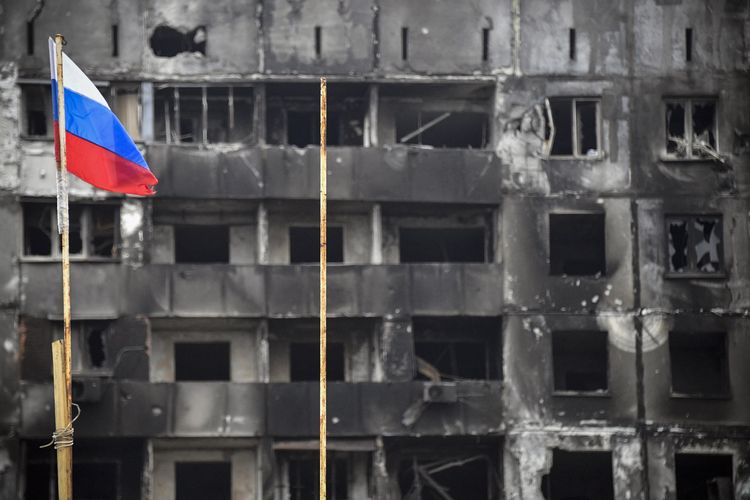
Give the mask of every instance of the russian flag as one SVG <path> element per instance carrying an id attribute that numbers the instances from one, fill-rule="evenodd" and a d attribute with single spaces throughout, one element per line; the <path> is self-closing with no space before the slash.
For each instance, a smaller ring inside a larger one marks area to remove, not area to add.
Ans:
<path id="1" fill-rule="evenodd" d="M 158 183 L 133 141 L 96 87 L 67 55 L 63 54 L 63 69 L 65 112 L 66 149 L 67 169 L 81 179 L 99 188 L 110 191 L 140 195 L 154 194 L 152 187 Z M 56 59 L 54 40 L 50 39 L 49 43 L 51 76 L 52 80 L 53 108 L 56 157 L 59 159 L 59 146 Z"/>

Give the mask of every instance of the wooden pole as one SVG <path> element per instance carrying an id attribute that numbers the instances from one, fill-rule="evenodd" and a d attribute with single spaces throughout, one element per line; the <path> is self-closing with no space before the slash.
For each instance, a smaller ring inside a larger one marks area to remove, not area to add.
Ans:
<path id="1" fill-rule="evenodd" d="M 65 213 L 61 217 L 58 213 L 58 221 L 62 221 L 62 271 L 64 328 L 63 347 L 64 354 L 60 370 L 55 369 L 55 377 L 61 374 L 64 379 L 64 392 L 59 393 L 66 398 L 58 400 L 58 384 L 55 382 L 55 401 L 56 429 L 67 429 L 71 424 L 72 391 L 71 370 L 71 315 L 70 290 L 69 227 L 67 209 L 68 205 L 66 148 L 65 119 L 65 107 L 63 73 L 63 57 L 62 48 L 64 40 L 62 34 L 55 34 L 55 41 L 57 88 L 59 151 L 58 160 L 59 179 L 64 187 L 58 190 L 58 197 L 63 197 L 58 203 L 58 210 L 64 206 Z M 72 446 L 66 446 L 57 448 L 59 500 L 72 500 Z"/>
<path id="2" fill-rule="evenodd" d="M 327 460 L 326 446 L 327 426 L 327 361 L 326 354 L 327 350 L 326 323 L 327 308 L 326 299 L 327 253 L 327 169 L 326 146 L 327 98 L 326 79 L 321 77 L 320 82 L 320 385 L 319 389 L 320 397 L 319 408 L 320 412 L 319 419 L 319 484 L 320 500 L 326 500 L 326 482 Z"/>
<path id="3" fill-rule="evenodd" d="M 56 435 L 59 435 L 61 430 L 71 429 L 71 407 L 68 403 L 70 394 L 66 386 L 65 348 L 61 340 L 52 342 L 53 378 L 55 419 Z M 58 436 L 54 439 L 57 456 L 57 469 L 58 499 L 63 500 L 72 500 L 72 433 L 69 438 L 66 434 L 61 441 Z M 63 441 L 68 438 L 70 445 Z"/>

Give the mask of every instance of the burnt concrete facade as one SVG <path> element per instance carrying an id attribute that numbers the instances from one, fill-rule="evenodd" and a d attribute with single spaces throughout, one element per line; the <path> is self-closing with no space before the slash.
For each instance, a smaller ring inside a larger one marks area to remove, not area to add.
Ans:
<path id="1" fill-rule="evenodd" d="M 750 49 L 750 6 L 746 0 L 475 0 L 447 4 L 431 0 L 285 0 L 63 2 L 0 0 L 0 228 L 0 498 L 53 498 L 53 453 L 39 447 L 54 430 L 49 343 L 62 334 L 61 271 L 54 224 L 55 183 L 46 37 L 61 31 L 69 42 L 65 50 L 98 85 L 160 179 L 155 198 L 123 197 L 70 180 L 74 223 L 72 277 L 74 397 L 83 410 L 76 427 L 74 490 L 87 498 L 298 500 L 317 497 L 317 318 L 318 76 L 329 80 L 329 498 L 390 500 L 423 498 L 549 500 L 567 498 L 664 500 L 750 498 L 750 323 Z"/>

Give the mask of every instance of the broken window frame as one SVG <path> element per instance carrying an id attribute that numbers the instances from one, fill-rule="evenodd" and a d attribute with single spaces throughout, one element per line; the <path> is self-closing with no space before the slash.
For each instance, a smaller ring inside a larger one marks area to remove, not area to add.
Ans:
<path id="1" fill-rule="evenodd" d="M 687 161 L 705 161 L 713 159 L 717 159 L 723 161 L 719 155 L 719 132 L 718 127 L 719 103 L 717 97 L 705 96 L 697 96 L 695 97 L 668 97 L 664 99 L 663 110 L 663 119 L 665 144 L 662 159 L 666 160 Z M 705 152 L 704 155 L 694 153 L 693 113 L 693 109 L 696 104 L 702 104 L 705 103 L 710 103 L 714 105 L 713 129 L 715 147 L 707 146 L 712 150 Z M 667 124 L 668 118 L 668 106 L 672 104 L 682 105 L 684 109 L 684 122 L 683 126 L 685 136 L 681 139 L 685 144 L 685 154 L 682 156 L 675 152 L 670 154 L 669 149 L 669 142 L 675 142 L 671 140 L 669 134 L 669 128 Z"/>
<path id="2" fill-rule="evenodd" d="M 326 482 L 327 488 L 327 498 L 333 500 L 346 500 L 350 498 L 353 469 L 353 452 L 346 452 L 329 450 L 327 454 L 328 471 Z M 291 462 L 310 462 L 314 471 L 314 498 L 319 498 L 318 465 L 318 452 L 299 450 L 289 450 L 277 453 L 277 468 L 279 472 L 276 476 L 276 489 L 281 493 L 280 498 L 295 500 L 299 498 L 292 490 L 291 472 L 290 468 Z M 347 492 L 344 498 L 336 497 L 336 461 L 344 461 L 346 465 L 346 485 Z"/>
<path id="3" fill-rule="evenodd" d="M 711 457 L 713 458 L 722 457 L 730 459 L 730 475 L 732 495 L 734 492 L 734 487 L 737 483 L 736 470 L 738 459 L 732 451 L 728 450 L 719 450 L 721 451 L 692 448 L 688 449 L 682 449 L 674 452 L 673 458 L 674 462 L 674 486 L 675 496 L 682 490 L 678 478 L 678 469 L 680 465 L 678 457 L 692 456 Z M 734 496 L 726 497 L 722 495 L 709 497 L 718 499 L 725 498 L 735 498 Z M 723 476 L 715 476 L 710 479 L 713 483 L 717 477 L 725 477 Z M 702 467 L 705 472 L 705 463 Z M 709 484 L 708 482 L 703 484 Z"/>
<path id="4" fill-rule="evenodd" d="M 199 84 L 181 84 L 158 84 L 154 90 L 154 116 L 153 121 L 155 142 L 170 144 L 182 144 L 190 146 L 205 146 L 211 144 L 254 144 L 256 140 L 256 121 L 257 108 L 255 99 L 257 91 L 256 86 L 248 84 L 203 85 Z M 209 99 L 208 88 L 227 88 L 227 105 L 229 112 L 227 116 L 227 138 L 231 137 L 237 122 L 235 112 L 237 108 L 234 95 L 236 88 L 249 88 L 253 90 L 249 98 L 251 105 L 251 114 L 248 118 L 251 129 L 246 141 L 225 141 L 209 142 L 208 137 L 208 115 Z M 180 118 L 180 89 L 197 89 L 201 89 L 201 119 L 200 130 L 195 134 L 200 140 L 189 141 L 181 141 Z M 155 108 L 161 100 L 159 93 L 172 89 L 171 97 L 172 101 L 163 100 L 164 110 L 160 112 Z M 159 130 L 157 119 L 160 115 L 164 116 L 164 130 Z"/>
<path id="5" fill-rule="evenodd" d="M 556 96 L 545 99 L 546 114 L 549 121 L 545 136 L 545 152 L 548 159 L 561 159 L 590 160 L 594 161 L 604 159 L 604 154 L 602 144 L 602 132 L 601 101 L 601 97 L 582 97 Z M 570 126 L 573 151 L 573 155 L 557 155 L 552 153 L 554 142 L 556 137 L 560 132 L 560 125 L 554 123 L 553 114 L 551 110 L 551 103 L 556 102 L 570 101 L 571 111 L 571 121 Z M 589 155 L 580 151 L 578 108 L 578 103 L 595 103 L 596 137 L 596 155 Z"/>
<path id="6" fill-rule="evenodd" d="M 665 215 L 665 259 L 664 276 L 668 278 L 698 278 L 717 279 L 726 278 L 727 275 L 725 259 L 725 247 L 724 242 L 725 238 L 723 220 L 723 215 L 720 213 L 712 213 L 700 214 L 670 213 Z M 718 244 L 719 269 L 714 272 L 701 271 L 697 269 L 697 257 L 695 251 L 695 245 L 688 239 L 687 246 L 687 251 L 688 257 L 687 268 L 684 272 L 671 269 L 672 265 L 670 261 L 671 257 L 671 242 L 670 223 L 674 220 L 686 220 L 688 227 L 688 238 L 694 234 L 693 225 L 698 218 L 713 218 L 717 220 L 718 226 L 716 232 L 720 235 L 721 239 Z"/>
<path id="7" fill-rule="evenodd" d="M 502 478 L 498 472 L 498 466 L 488 450 L 476 449 L 469 447 L 464 451 L 457 451 L 453 453 L 447 450 L 441 454 L 425 451 L 403 452 L 396 472 L 398 488 L 402 490 L 402 476 L 405 467 L 411 467 L 413 477 L 411 489 L 401 495 L 405 498 L 423 499 L 421 490 L 425 489 L 433 494 L 429 498 L 435 498 L 436 494 L 443 498 L 452 499 L 438 479 L 433 478 L 432 475 L 457 467 L 461 467 L 472 462 L 484 462 L 487 470 L 487 499 L 501 498 L 503 490 Z M 419 475 L 413 473 L 415 469 L 419 471 Z"/>
<path id="8" fill-rule="evenodd" d="M 120 205 L 115 203 L 88 204 L 84 203 L 70 203 L 70 209 L 81 208 L 80 236 L 82 241 L 82 253 L 70 253 L 70 261 L 98 261 L 113 262 L 120 261 L 121 257 L 120 216 Z M 114 208 L 113 243 L 113 256 L 97 256 L 93 250 L 93 211 L 95 207 L 110 206 Z M 62 258 L 60 238 L 57 231 L 57 213 L 56 204 L 44 201 L 30 200 L 22 200 L 22 206 L 27 206 L 32 204 L 47 205 L 49 209 L 51 250 L 49 255 L 38 255 L 26 254 L 25 233 L 21 243 L 21 248 L 19 253 L 24 261 L 43 261 L 58 260 Z M 22 225 L 25 232 L 26 222 L 22 213 Z M 71 217 L 70 224 L 71 228 L 76 224 Z"/>

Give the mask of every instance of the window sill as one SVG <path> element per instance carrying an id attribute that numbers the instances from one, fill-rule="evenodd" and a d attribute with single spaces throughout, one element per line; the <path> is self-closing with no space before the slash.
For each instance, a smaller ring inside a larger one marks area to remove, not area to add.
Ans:
<path id="1" fill-rule="evenodd" d="M 560 161 L 569 162 L 573 161 L 592 162 L 601 162 L 605 160 L 605 155 L 601 154 L 593 156 L 550 156 L 552 155 L 542 158 L 546 161 Z"/>
<path id="2" fill-rule="evenodd" d="M 575 397 L 598 398 L 607 398 L 612 397 L 608 389 L 607 390 L 587 391 L 559 390 L 553 390 L 552 393 L 553 397 Z"/>
<path id="3" fill-rule="evenodd" d="M 76 257 L 70 256 L 70 263 L 99 263 L 103 264 L 110 263 L 120 263 L 122 258 L 108 258 Z M 19 262 L 26 263 L 58 263 L 62 262 L 62 257 L 34 256 L 19 256 Z"/>
<path id="4" fill-rule="evenodd" d="M 697 157 L 680 157 L 672 156 L 665 154 L 659 154 L 659 161 L 666 164 L 678 165 L 681 164 L 697 165 L 704 164 L 710 164 L 717 161 L 711 158 Z"/>
<path id="5" fill-rule="evenodd" d="M 52 136 L 37 136 L 21 135 L 20 138 L 22 141 L 31 142 L 46 142 L 53 143 L 54 141 L 54 137 Z"/>
<path id="6" fill-rule="evenodd" d="M 682 280 L 692 280 L 696 279 L 703 280 L 726 280 L 728 277 L 726 272 L 710 273 L 701 273 L 691 272 L 683 273 L 669 272 L 665 272 L 663 277 L 667 279 Z"/>
<path id="7" fill-rule="evenodd" d="M 732 394 L 692 394 L 678 393 L 670 392 L 670 399 L 699 400 L 708 400 L 727 401 L 732 400 Z"/>

